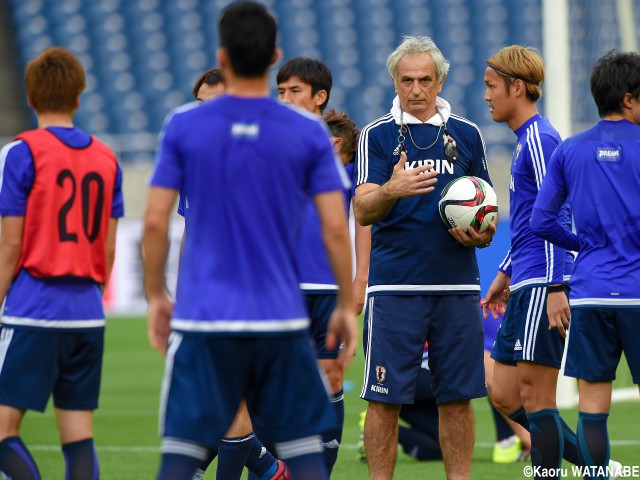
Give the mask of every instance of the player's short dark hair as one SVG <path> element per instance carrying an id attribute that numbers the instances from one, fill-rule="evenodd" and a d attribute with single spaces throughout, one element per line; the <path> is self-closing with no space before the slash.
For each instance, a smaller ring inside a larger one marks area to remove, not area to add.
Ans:
<path id="1" fill-rule="evenodd" d="M 276 80 L 278 85 L 287 81 L 292 77 L 298 77 L 302 82 L 311 86 L 311 93 L 313 95 L 322 90 L 326 91 L 327 97 L 324 103 L 319 108 L 322 113 L 329 101 L 332 85 L 332 74 L 328 66 L 321 61 L 307 57 L 297 57 L 287 61 L 280 69 L 277 74 Z"/>
<path id="2" fill-rule="evenodd" d="M 626 94 L 630 93 L 632 97 L 638 99 L 640 92 L 640 54 L 633 52 L 622 52 L 615 50 L 610 50 L 596 62 L 592 70 L 590 80 L 591 92 L 598 109 L 601 118 L 613 114 L 621 113 L 623 109 L 623 101 Z"/>
<path id="3" fill-rule="evenodd" d="M 66 49 L 59 47 L 52 47 L 46 49 L 27 64 L 25 76 L 25 84 L 27 96 L 31 107 L 38 113 L 73 113 L 78 108 L 80 95 L 84 91 L 86 79 L 83 66 L 75 55 Z"/>
<path id="4" fill-rule="evenodd" d="M 214 86 L 220 83 L 226 84 L 223 73 L 221 69 L 217 67 L 215 67 L 208 70 L 201 75 L 196 82 L 192 90 L 192 94 L 195 100 L 198 98 L 198 94 L 200 87 L 204 84 L 211 86 Z"/>
<path id="5" fill-rule="evenodd" d="M 223 10 L 219 22 L 219 30 L 220 46 L 226 50 L 234 73 L 240 77 L 249 78 L 259 77 L 265 74 L 271 63 L 276 50 L 276 43 L 277 29 L 275 19 L 262 4 L 251 1 L 241 1 L 230 5 Z"/>
<path id="6" fill-rule="evenodd" d="M 342 144 L 341 153 L 347 154 L 349 158 L 349 163 L 354 162 L 359 136 L 359 131 L 355 123 L 344 113 L 337 112 L 333 109 L 329 109 L 324 115 L 323 118 L 331 132 L 332 136 L 341 138 L 343 140 Z"/>

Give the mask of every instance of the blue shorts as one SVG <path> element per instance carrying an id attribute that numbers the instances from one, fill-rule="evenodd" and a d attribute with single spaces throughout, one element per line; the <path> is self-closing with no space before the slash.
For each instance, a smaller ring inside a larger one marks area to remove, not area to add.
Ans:
<path id="1" fill-rule="evenodd" d="M 196 333 L 183 333 L 173 332 L 171 336 L 162 389 L 160 413 L 160 426 L 163 437 L 173 437 L 212 448 L 216 446 L 231 424 L 241 401 L 246 399 L 254 429 L 263 433 L 263 441 L 270 443 L 285 442 L 319 434 L 327 430 L 334 422 L 334 413 L 329 400 L 329 394 L 317 365 L 315 356 L 306 332 L 285 336 L 229 337 Z"/>
<path id="2" fill-rule="evenodd" d="M 603 382 L 612 381 L 616 376 L 616 372 L 623 350 L 635 384 L 640 384 L 640 307 L 572 307 L 570 330 L 565 368 L 565 375 L 593 382 Z"/>
<path id="3" fill-rule="evenodd" d="M 56 331 L 41 329 L 16 329 L 5 325 L 0 328 L 0 404 L 28 410 L 44 411 L 49 398 L 53 393 L 54 407 L 66 410 L 93 410 L 97 408 L 100 387 L 102 360 L 104 345 L 104 328 L 99 328 L 92 331 L 77 332 Z"/>
<path id="4" fill-rule="evenodd" d="M 503 364 L 515 366 L 518 361 L 527 361 L 560 369 L 564 348 L 564 340 L 557 329 L 549 330 L 548 317 L 546 307 L 546 286 L 520 288 L 511 295 L 503 320 L 498 331 L 496 340 L 490 357 Z"/>
<path id="5" fill-rule="evenodd" d="M 336 305 L 337 298 L 337 294 L 316 294 L 304 293 L 308 314 L 311 320 L 310 327 L 310 334 L 314 344 L 317 358 L 320 359 L 337 359 L 341 348 L 341 341 L 333 350 L 327 350 L 325 344 L 328 324 L 332 313 Z"/>
<path id="6" fill-rule="evenodd" d="M 414 400 L 416 383 L 420 370 L 425 340 L 429 345 L 429 364 L 434 392 L 437 403 L 443 403 L 487 396 L 483 358 L 483 325 L 478 295 L 423 295 L 397 296 L 379 295 L 368 298 L 365 314 L 364 336 L 365 368 L 361 398 L 391 404 L 412 404 Z"/>

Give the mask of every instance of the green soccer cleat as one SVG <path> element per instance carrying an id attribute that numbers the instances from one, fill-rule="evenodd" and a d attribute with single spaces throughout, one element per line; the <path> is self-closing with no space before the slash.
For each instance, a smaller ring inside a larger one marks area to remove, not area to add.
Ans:
<path id="1" fill-rule="evenodd" d="M 364 444 L 364 428 L 366 417 L 366 410 L 360 413 L 360 419 L 358 423 L 360 430 L 360 435 L 356 450 L 357 458 L 361 463 L 367 463 L 367 458 L 365 449 Z"/>
<path id="2" fill-rule="evenodd" d="M 492 460 L 495 463 L 514 463 L 520 459 L 522 451 L 522 441 L 517 435 L 513 435 L 496 443 L 494 446 Z"/>

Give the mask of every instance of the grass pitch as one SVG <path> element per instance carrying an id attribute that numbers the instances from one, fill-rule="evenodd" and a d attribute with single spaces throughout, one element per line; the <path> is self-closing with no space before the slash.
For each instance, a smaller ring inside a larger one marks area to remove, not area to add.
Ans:
<path id="1" fill-rule="evenodd" d="M 163 361 L 159 354 L 151 349 L 147 341 L 145 318 L 114 318 L 108 320 L 100 407 L 95 416 L 95 439 L 101 466 L 101 478 L 108 480 L 135 480 L 155 478 L 159 462 L 159 438 L 157 434 L 157 416 Z M 357 462 L 355 449 L 359 434 L 358 424 L 359 412 L 366 407 L 366 402 L 358 398 L 363 366 L 362 352 L 360 351 L 346 376 L 345 409 L 345 422 L 342 447 L 332 476 L 332 480 L 359 480 L 368 478 L 367 465 Z M 50 405 L 44 414 L 28 412 L 23 424 L 22 437 L 32 452 L 44 479 L 64 479 L 64 464 L 55 427 L 53 411 Z M 491 453 L 496 436 L 487 399 L 480 399 L 473 402 L 476 419 L 476 439 L 471 478 L 485 480 L 524 479 L 523 468 L 530 463 L 499 465 L 491 463 Z M 609 421 L 612 457 L 626 465 L 640 465 L 640 401 L 614 403 Z M 418 462 L 399 451 L 394 480 L 445 479 L 443 462 Z M 577 410 L 562 410 L 562 415 L 571 427 L 577 424 Z M 216 470 L 212 467 L 205 478 L 214 479 Z M 567 478 L 574 478 L 569 471 Z"/>

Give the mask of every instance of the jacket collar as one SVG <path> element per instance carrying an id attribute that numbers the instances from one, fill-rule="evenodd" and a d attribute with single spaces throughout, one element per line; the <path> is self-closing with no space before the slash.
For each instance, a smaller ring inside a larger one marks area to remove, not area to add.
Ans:
<path id="1" fill-rule="evenodd" d="M 437 113 L 425 122 L 423 122 L 410 114 L 406 112 L 402 112 L 402 120 L 404 124 L 429 124 L 439 126 L 442 124 L 442 118 Z M 441 97 L 436 97 L 436 105 L 443 117 L 445 122 L 448 122 L 451 110 L 450 104 Z M 397 95 L 393 101 L 390 113 L 392 114 L 396 124 L 400 124 L 401 111 L 399 98 Z"/>

